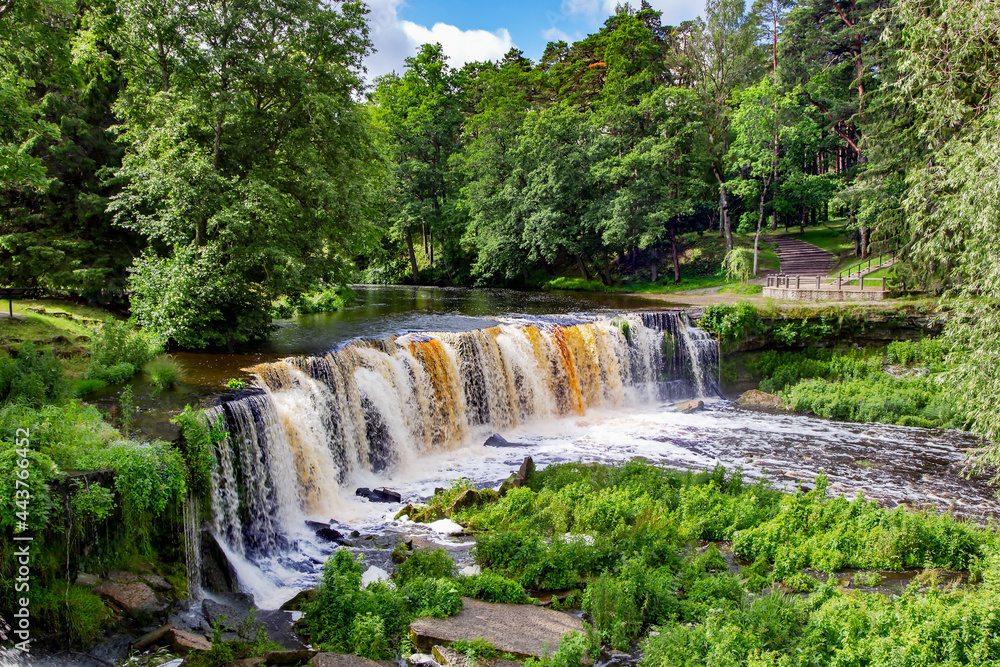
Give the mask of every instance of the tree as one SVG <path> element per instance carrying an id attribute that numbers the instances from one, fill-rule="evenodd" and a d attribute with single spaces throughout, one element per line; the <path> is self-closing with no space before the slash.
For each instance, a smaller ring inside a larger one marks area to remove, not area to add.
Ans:
<path id="1" fill-rule="evenodd" d="M 449 66 L 440 44 L 424 44 L 416 56 L 406 59 L 406 69 L 402 76 L 391 74 L 379 79 L 372 99 L 375 116 L 386 134 L 390 160 L 393 165 L 397 202 L 390 222 L 396 234 L 406 242 L 414 281 L 418 280 L 419 269 L 412 239 L 415 228 L 422 232 L 424 255 L 434 264 L 434 240 L 457 243 L 464 230 L 464 214 L 457 205 L 460 182 L 457 172 L 451 169 L 451 159 L 460 150 L 463 105 L 460 73 Z M 449 268 L 447 256 L 444 267 Z"/>
<path id="2" fill-rule="evenodd" d="M 744 197 L 755 194 L 758 201 L 758 213 L 754 241 L 752 275 L 757 276 L 759 242 L 765 215 L 765 203 L 769 188 L 773 189 L 775 176 L 778 170 L 776 144 L 780 144 L 781 129 L 778 111 L 782 101 L 772 76 L 768 75 L 755 84 L 735 96 L 737 104 L 731 117 L 736 138 L 727 157 L 740 176 L 734 181 L 734 191 Z"/>
<path id="3" fill-rule="evenodd" d="M 128 184 L 110 203 L 117 223 L 149 237 L 152 247 L 136 262 L 130 281 L 133 313 L 141 325 L 154 328 L 183 347 L 228 346 L 265 334 L 272 299 L 349 278 L 352 258 L 369 247 L 377 234 L 371 223 L 373 183 L 379 178 L 380 163 L 374 150 L 365 110 L 354 101 L 361 91 L 360 62 L 370 48 L 362 5 L 347 2 L 336 11 L 315 0 L 207 0 L 179 5 L 167 0 L 124 0 L 92 30 L 111 43 L 129 84 L 117 103 L 122 138 L 130 145 L 118 176 Z"/>
<path id="4" fill-rule="evenodd" d="M 946 326 L 945 334 L 954 351 L 953 394 L 958 407 L 970 416 L 973 429 L 982 435 L 987 443 L 976 454 L 980 464 L 998 465 L 1000 456 L 1000 394 L 1000 264 L 1000 133 L 1000 91 L 995 83 L 1000 79 L 1000 37 L 995 27 L 1000 24 L 1000 5 L 989 0 L 947 0 L 930 4 L 919 0 L 900 0 L 900 20 L 905 26 L 899 91 L 916 105 L 919 135 L 934 151 L 908 173 L 905 209 L 913 235 L 913 261 L 926 272 L 939 271 L 949 279 L 953 295 L 975 299 L 952 302 L 956 310 Z"/>
<path id="5" fill-rule="evenodd" d="M 744 0 L 709 0 L 706 4 L 706 20 L 692 45 L 695 50 L 693 61 L 701 67 L 694 83 L 706 112 L 709 146 L 712 156 L 711 169 L 718 185 L 720 208 L 720 224 L 726 238 L 727 251 L 731 251 L 733 247 L 730 210 L 726 182 L 727 165 L 725 161 L 731 140 L 730 119 L 730 102 L 735 92 L 750 85 L 757 80 L 762 66 L 762 53 L 757 43 L 759 32 L 759 19 L 753 12 L 746 12 Z"/>

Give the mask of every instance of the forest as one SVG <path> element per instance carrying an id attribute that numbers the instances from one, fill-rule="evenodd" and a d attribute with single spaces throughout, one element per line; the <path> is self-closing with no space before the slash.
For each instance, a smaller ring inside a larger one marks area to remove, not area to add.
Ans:
<path id="1" fill-rule="evenodd" d="M 599 360 L 623 370 L 655 329 L 654 358 L 676 360 L 695 328 L 679 314 L 674 330 L 644 326 L 642 316 L 534 327 L 523 358 L 495 333 L 449 336 L 464 373 L 448 376 L 450 357 L 435 337 L 337 343 L 291 362 L 276 351 L 239 366 L 296 316 L 346 309 L 365 285 L 467 287 L 466 293 L 652 292 L 712 285 L 756 295 L 747 282 L 778 267 L 768 239 L 779 233 L 833 237 L 859 260 L 891 253 L 898 261 L 883 275 L 896 299 L 884 309 L 799 307 L 766 300 L 712 303 L 697 313 L 719 379 L 750 382 L 778 405 L 776 419 L 834 420 L 886 434 L 945 434 L 963 462 L 947 469 L 972 490 L 1000 480 L 1000 58 L 1000 3 L 980 0 L 707 0 L 702 17 L 672 27 L 646 2 L 619 5 L 598 31 L 574 43 L 550 42 L 537 63 L 515 48 L 498 61 L 453 64 L 441 44 L 423 44 L 393 73 L 369 79 L 372 18 L 365 3 L 303 0 L 0 0 L 0 287 L 30 289 L 0 326 L 0 530 L 37 535 L 31 573 L 33 621 L 48 644 L 87 650 L 118 629 L 135 635 L 197 597 L 202 573 L 191 570 L 190 536 L 220 518 L 220 483 L 232 485 L 234 535 L 257 539 L 250 504 L 282 484 L 319 494 L 319 454 L 347 465 L 346 442 L 318 442 L 317 432 L 354 438 L 373 477 L 407 447 L 444 447 L 445 434 L 492 425 L 491 393 L 533 387 L 508 401 L 522 412 L 547 382 L 513 367 L 557 338 L 563 352 L 535 369 L 561 379 L 558 397 L 577 392 L 577 411 L 552 412 L 564 427 L 606 398 Z M 394 516 L 412 523 L 456 520 L 475 537 L 473 576 L 462 575 L 449 553 L 396 545 L 392 581 L 362 584 L 365 563 L 344 547 L 322 558 L 296 632 L 321 650 L 387 660 L 410 650 L 406 626 L 420 616 L 449 617 L 462 610 L 461 596 L 498 603 L 536 603 L 535 594 L 568 592 L 558 604 L 586 613 L 589 631 L 531 666 L 568 667 L 603 650 L 633 650 L 645 665 L 985 664 L 996 659 L 1000 552 L 994 527 L 955 513 L 837 496 L 823 474 L 794 488 L 743 478 L 741 469 L 681 470 L 637 460 L 591 465 L 561 458 L 515 489 L 492 492 L 461 478 Z M 108 601 L 86 577 L 118 572 L 163 581 L 158 611 L 133 614 Z M 211 649 L 186 664 L 219 666 L 281 648 L 259 633 L 234 638 L 216 618 Z M 223 452 L 263 446 L 284 428 L 311 459 L 272 481 L 265 449 L 222 471 Z M 427 413 L 420 439 L 394 438 L 397 394 Z M 0 543 L 0 613 L 14 613 L 15 542 Z M 184 379 L 226 357 L 208 400 Z M 18 518 L 21 471 L 33 481 L 30 518 Z M 913 569 L 898 595 L 883 595 L 882 576 Z M 168 426 L 170 441 L 135 424 L 145 411 Z M 919 321 L 921 333 L 870 344 L 879 328 L 895 334 Z M 501 657 L 495 646 L 461 646 L 470 659 Z M 887 463 L 861 459 L 851 462 L 859 480 Z M 587 365 L 579 361 L 597 340 L 614 341 Z M 358 417 L 356 429 L 334 424 L 333 411 Z M 271 497 L 256 514 L 280 516 Z M 284 390 L 286 401 L 259 408 Z"/>

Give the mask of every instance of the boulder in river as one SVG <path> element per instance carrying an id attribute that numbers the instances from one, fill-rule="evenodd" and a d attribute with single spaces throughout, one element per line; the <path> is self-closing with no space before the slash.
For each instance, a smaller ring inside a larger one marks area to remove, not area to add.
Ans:
<path id="1" fill-rule="evenodd" d="M 691 400 L 679 403 L 675 405 L 676 408 L 679 412 L 687 414 L 700 410 L 704 408 L 704 402 L 700 400 Z"/>
<path id="2" fill-rule="evenodd" d="M 343 544 L 344 540 L 344 536 L 338 531 L 330 526 L 330 524 L 317 521 L 307 520 L 306 523 L 315 533 L 320 538 L 334 543 Z"/>
<path id="3" fill-rule="evenodd" d="M 508 652 L 519 658 L 541 657 L 555 653 L 562 637 L 570 631 L 583 632 L 583 624 L 580 619 L 565 613 L 541 608 L 531 605 L 495 604 L 463 597 L 464 610 L 458 615 L 443 619 L 431 618 L 419 618 L 409 625 L 412 643 L 423 652 L 431 651 L 436 646 L 447 645 L 460 640 L 471 641 L 478 638 L 485 639 L 502 652 Z"/>
<path id="4" fill-rule="evenodd" d="M 356 489 L 356 496 L 364 497 L 371 502 L 396 503 L 403 501 L 400 493 L 386 488 L 371 490 L 364 487 Z"/>
<path id="5" fill-rule="evenodd" d="M 743 393 L 736 401 L 740 406 L 757 407 L 761 407 L 779 409 L 786 409 L 787 407 L 782 399 L 776 395 L 764 392 L 756 389 L 752 389 Z"/>
<path id="6" fill-rule="evenodd" d="M 494 433 L 484 442 L 484 446 L 493 447 L 506 447 L 512 445 L 507 440 L 500 435 L 496 433 Z"/>
<path id="7" fill-rule="evenodd" d="M 446 667 L 468 667 L 468 662 L 465 654 L 457 650 L 442 646 L 435 646 L 432 651 L 432 655 L 436 664 Z M 475 662 L 475 667 L 522 667 L 522 663 L 498 658 L 488 659 L 477 658 Z"/>

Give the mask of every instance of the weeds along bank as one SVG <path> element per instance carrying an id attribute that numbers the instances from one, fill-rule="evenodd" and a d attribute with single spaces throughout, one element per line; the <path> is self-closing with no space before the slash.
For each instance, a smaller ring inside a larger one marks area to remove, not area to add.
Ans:
<path id="1" fill-rule="evenodd" d="M 136 572 L 162 581 L 160 594 L 166 601 L 187 595 L 184 559 L 183 502 L 189 488 L 197 488 L 208 451 L 194 443 L 181 450 L 167 442 L 140 440 L 129 433 L 133 411 L 127 388 L 112 423 L 94 407 L 81 403 L 75 398 L 107 383 L 129 378 L 145 365 L 148 372 L 170 373 L 147 363 L 162 351 L 156 341 L 124 324 L 112 321 L 91 334 L 89 367 L 69 379 L 60 360 L 49 350 L 40 354 L 30 342 L 11 350 L 12 356 L 0 357 L 0 554 L 0 617 L 12 619 L 18 599 L 28 597 L 33 643 L 88 648 L 110 628 L 124 624 L 140 627 L 151 618 L 149 614 L 127 615 L 95 593 L 92 585 L 77 584 L 79 573 L 100 574 L 117 570 Z M 31 537 L 26 579 L 20 575 L 21 560 L 15 550 L 26 542 L 15 538 Z"/>
<path id="2" fill-rule="evenodd" d="M 777 397 L 748 396 L 744 398 L 836 420 L 863 422 L 878 422 L 908 426 L 968 429 L 969 418 L 954 397 L 952 378 L 955 364 L 965 353 L 936 335 L 942 330 L 929 313 L 905 309 L 878 311 L 855 308 L 835 308 L 778 313 L 745 304 L 708 306 L 698 324 L 718 337 L 725 351 L 721 367 L 722 384 L 741 390 L 756 385 L 760 391 Z"/>
<path id="3" fill-rule="evenodd" d="M 326 563 L 322 584 L 305 605 L 299 633 L 319 648 L 380 659 L 409 651 L 406 626 L 417 615 L 449 616 L 460 610 L 462 595 L 495 602 L 525 602 L 528 596 L 560 591 L 558 606 L 583 609 L 592 625 L 585 635 L 561 643 L 559 651 L 542 662 L 552 665 L 579 665 L 584 653 L 596 654 L 601 647 L 625 650 L 639 644 L 646 667 L 682 665 L 971 665 L 1000 660 L 1000 621 L 994 611 L 1000 600 L 1000 563 L 994 531 L 937 514 L 882 509 L 863 499 L 828 498 L 822 476 L 813 491 L 787 495 L 762 484 L 745 484 L 738 471 L 715 470 L 698 474 L 661 469 L 636 460 L 621 465 L 557 464 L 528 477 L 526 485 L 500 496 L 493 492 L 468 494 L 471 484 L 461 481 L 430 499 L 427 506 L 404 509 L 412 517 L 427 521 L 448 515 L 476 536 L 474 555 L 481 572 L 474 576 L 456 576 L 454 565 L 443 551 L 397 549 L 401 562 L 391 582 L 361 586 L 362 564 L 344 549 Z M 875 592 L 885 570 L 921 570 L 898 596 Z M 489 647 L 462 646 L 462 650 L 489 658 Z"/>

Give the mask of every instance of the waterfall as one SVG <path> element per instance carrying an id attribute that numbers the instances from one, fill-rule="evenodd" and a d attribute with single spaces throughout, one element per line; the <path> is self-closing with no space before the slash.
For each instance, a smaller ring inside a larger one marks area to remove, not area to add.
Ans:
<path id="1" fill-rule="evenodd" d="M 717 394 L 718 352 L 716 342 L 694 326 L 683 313 L 672 311 L 563 323 L 533 320 L 506 320 L 491 328 L 459 333 L 411 333 L 381 341 L 356 340 L 324 356 L 291 358 L 251 368 L 256 391 L 206 410 L 210 419 L 223 419 L 228 436 L 216 445 L 211 497 L 214 533 L 235 554 L 250 561 L 289 549 L 286 528 L 311 516 L 327 519 L 336 515 L 348 484 L 359 474 L 404 468 L 430 453 L 468 445 L 475 432 L 488 428 L 500 431 L 533 420 L 584 414 L 587 409 L 620 407 Z"/>

